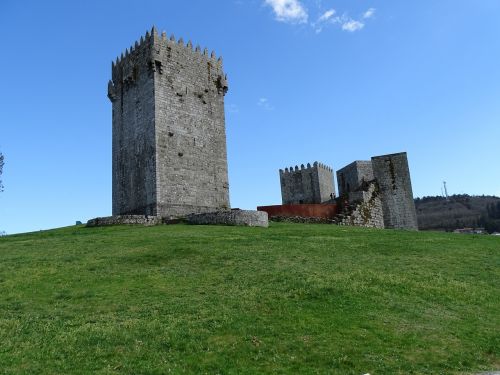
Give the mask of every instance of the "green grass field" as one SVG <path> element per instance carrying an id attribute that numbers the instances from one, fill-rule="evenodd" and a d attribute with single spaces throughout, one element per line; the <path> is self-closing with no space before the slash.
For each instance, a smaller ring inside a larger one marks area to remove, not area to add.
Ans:
<path id="1" fill-rule="evenodd" d="M 163 374 L 167 373 L 234 374 L 275 373 L 306 374 L 468 374 L 500 368 L 500 237 L 433 233 L 373 230 L 326 225 L 274 224 L 268 229 L 256 228 L 175 225 L 145 228 L 120 226 L 103 228 L 72 227 L 43 232 L 0 238 L 0 373 L 13 374 L 45 373 L 50 374 Z"/>

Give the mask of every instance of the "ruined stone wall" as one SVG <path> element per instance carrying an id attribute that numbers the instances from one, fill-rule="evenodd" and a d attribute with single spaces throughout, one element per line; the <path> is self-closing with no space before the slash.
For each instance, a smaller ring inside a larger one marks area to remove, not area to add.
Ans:
<path id="1" fill-rule="evenodd" d="M 113 225 L 136 225 L 153 226 L 162 224 L 163 222 L 162 218 L 157 216 L 133 215 L 117 215 L 119 216 L 103 217 L 95 218 L 88 221 L 86 225 L 88 227 L 110 226 Z"/>
<path id="2" fill-rule="evenodd" d="M 268 221 L 268 215 L 266 212 L 243 210 L 236 209 L 238 210 L 226 210 L 204 213 L 191 214 L 186 217 L 186 222 L 190 224 L 201 225 L 219 225 L 261 227 L 267 228 L 269 224 Z"/>
<path id="3" fill-rule="evenodd" d="M 279 171 L 282 196 L 282 200 L 283 204 L 318 204 L 327 202 L 331 200 L 331 195 L 335 193 L 333 182 L 333 172 L 331 168 L 321 163 L 315 162 L 312 167 L 308 162 L 307 166 L 301 165 L 300 169 L 298 166 L 287 168 Z"/>
<path id="4" fill-rule="evenodd" d="M 361 186 L 363 182 L 371 181 L 374 179 L 372 166 L 371 161 L 354 161 L 354 162 L 337 171 L 337 180 L 338 186 L 339 196 L 350 192 L 357 191 Z"/>
<path id="5" fill-rule="evenodd" d="M 365 190 L 349 193 L 349 200 L 350 210 L 344 214 L 339 224 L 342 225 L 358 226 L 376 228 L 385 228 L 384 222 L 383 207 L 379 192 L 378 186 L 376 182 L 372 181 Z"/>
<path id="6" fill-rule="evenodd" d="M 372 159 L 373 172 L 379 186 L 381 199 L 383 208 L 384 222 L 386 228 L 418 230 L 417 217 L 413 197 L 409 168 L 406 152 L 393 154 L 374 157 Z"/>
<path id="7" fill-rule="evenodd" d="M 182 39 L 177 41 L 173 36 L 169 40 L 164 33 L 160 36 L 154 29 L 138 42 L 112 65 L 112 79 L 108 87 L 108 95 L 113 103 L 113 214 L 143 214 L 165 216 L 178 216 L 196 212 L 205 212 L 229 208 L 229 188 L 228 184 L 224 108 L 224 96 L 228 89 L 227 80 L 222 67 L 222 59 L 216 59 L 215 54 L 199 48 L 194 49 L 190 41 L 186 46 Z"/>

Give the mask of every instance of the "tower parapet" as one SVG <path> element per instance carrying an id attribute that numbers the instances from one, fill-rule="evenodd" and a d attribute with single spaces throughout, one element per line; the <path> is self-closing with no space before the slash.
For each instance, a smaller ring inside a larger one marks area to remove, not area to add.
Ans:
<path id="1" fill-rule="evenodd" d="M 217 90 L 222 90 L 224 95 L 228 90 L 227 75 L 223 73 L 223 61 L 222 56 L 218 58 L 213 50 L 209 56 L 206 47 L 202 53 L 199 45 L 194 51 L 191 40 L 185 45 L 182 37 L 178 41 L 173 34 L 168 39 L 165 30 L 159 35 L 156 28 L 154 27 L 123 52 L 112 63 L 112 78 L 108 84 L 108 96 L 112 102 L 115 100 L 119 85 L 123 85 L 125 90 L 135 83 L 138 78 L 139 71 L 146 70 L 150 73 L 157 72 L 163 74 L 164 62 L 159 58 L 163 51 L 167 50 L 167 57 L 171 57 L 175 52 L 187 55 L 190 51 L 192 59 L 198 59 L 197 63 L 209 63 L 212 70 L 212 74 L 215 78 L 214 82 L 217 86 Z"/>

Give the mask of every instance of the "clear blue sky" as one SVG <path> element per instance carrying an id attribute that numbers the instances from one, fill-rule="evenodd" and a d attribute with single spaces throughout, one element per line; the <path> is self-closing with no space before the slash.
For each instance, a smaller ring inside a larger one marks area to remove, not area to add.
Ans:
<path id="1" fill-rule="evenodd" d="M 318 160 L 338 169 L 352 161 L 400 151 L 408 152 L 415 196 L 440 194 L 442 181 L 446 179 L 451 193 L 500 195 L 500 0 L 435 0 L 403 1 L 302 0 L 62 1 L 0 1 L 0 30 L 2 37 L 0 100 L 0 151 L 5 154 L 4 192 L 0 194 L 0 229 L 10 233 L 46 229 L 111 214 L 111 105 L 106 96 L 112 60 L 155 24 L 158 29 L 209 48 L 223 56 L 231 87 L 226 97 L 227 133 L 231 206 L 254 209 L 257 205 L 280 203 L 279 168 Z"/>

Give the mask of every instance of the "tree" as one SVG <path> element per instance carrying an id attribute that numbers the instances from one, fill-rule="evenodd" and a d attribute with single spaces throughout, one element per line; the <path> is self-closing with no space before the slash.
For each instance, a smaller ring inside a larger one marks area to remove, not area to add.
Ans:
<path id="1" fill-rule="evenodd" d="M 491 203 L 487 205 L 487 209 L 488 217 L 494 219 L 500 219 L 500 201 L 495 204 L 496 203 Z"/>

